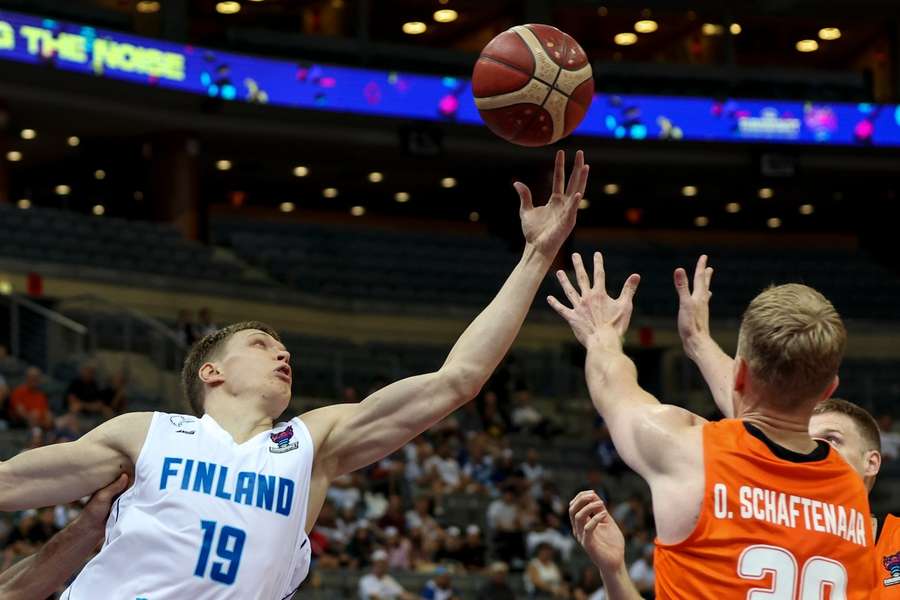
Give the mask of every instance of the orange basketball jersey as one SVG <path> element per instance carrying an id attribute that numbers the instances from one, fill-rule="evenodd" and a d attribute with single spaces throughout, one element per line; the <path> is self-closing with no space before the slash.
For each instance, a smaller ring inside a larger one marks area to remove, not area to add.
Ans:
<path id="1" fill-rule="evenodd" d="M 657 600 L 864 600 L 870 598 L 874 583 L 872 529 L 866 490 L 859 475 L 824 441 L 813 453 L 803 456 L 773 444 L 758 429 L 737 419 L 704 424 L 703 435 L 705 474 L 705 490 L 698 521 L 691 535 L 680 544 L 666 545 L 657 541 L 655 559 Z"/>
<path id="2" fill-rule="evenodd" d="M 876 558 L 879 574 L 876 584 L 876 593 L 872 595 L 873 600 L 900 600 L 900 519 L 892 515 L 888 515 L 882 527 L 876 547 Z"/>

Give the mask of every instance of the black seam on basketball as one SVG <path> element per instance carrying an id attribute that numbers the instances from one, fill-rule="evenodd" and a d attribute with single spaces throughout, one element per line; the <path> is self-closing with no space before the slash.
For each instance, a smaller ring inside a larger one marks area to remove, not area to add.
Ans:
<path id="1" fill-rule="evenodd" d="M 529 72 L 522 68 L 491 56 L 480 55 L 480 59 L 500 64 L 518 72 L 527 75 L 531 78 L 536 78 L 533 73 Z"/>

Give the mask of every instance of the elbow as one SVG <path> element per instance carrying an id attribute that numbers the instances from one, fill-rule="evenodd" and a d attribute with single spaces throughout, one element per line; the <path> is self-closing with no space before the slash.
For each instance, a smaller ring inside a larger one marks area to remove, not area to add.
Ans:
<path id="1" fill-rule="evenodd" d="M 451 366 L 442 368 L 438 373 L 440 384 L 443 388 L 449 390 L 458 404 L 464 404 L 474 399 L 481 391 L 487 380 L 487 377 L 477 369 L 463 366 Z"/>

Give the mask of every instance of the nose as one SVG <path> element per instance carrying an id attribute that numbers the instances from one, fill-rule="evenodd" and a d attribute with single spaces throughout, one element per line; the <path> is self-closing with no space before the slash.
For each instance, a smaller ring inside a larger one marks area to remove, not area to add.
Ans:
<path id="1" fill-rule="evenodd" d="M 281 350 L 283 351 L 279 351 L 276 357 L 276 360 L 283 361 L 287 363 L 290 363 L 290 353 L 286 350 Z"/>

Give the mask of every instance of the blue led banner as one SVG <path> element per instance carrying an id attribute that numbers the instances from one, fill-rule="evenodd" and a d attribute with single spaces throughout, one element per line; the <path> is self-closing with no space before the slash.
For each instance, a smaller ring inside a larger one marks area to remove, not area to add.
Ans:
<path id="1" fill-rule="evenodd" d="M 91 75 L 235 101 L 300 108 L 477 125 L 481 123 L 467 79 L 370 70 L 311 63 L 268 59 L 173 43 L 0 10 L 0 58 Z M 778 101 L 615 95 L 599 93 L 576 134 L 621 139 L 654 139 L 751 143 L 755 142 L 824 145 L 900 146 L 900 106 L 890 105 Z"/>

